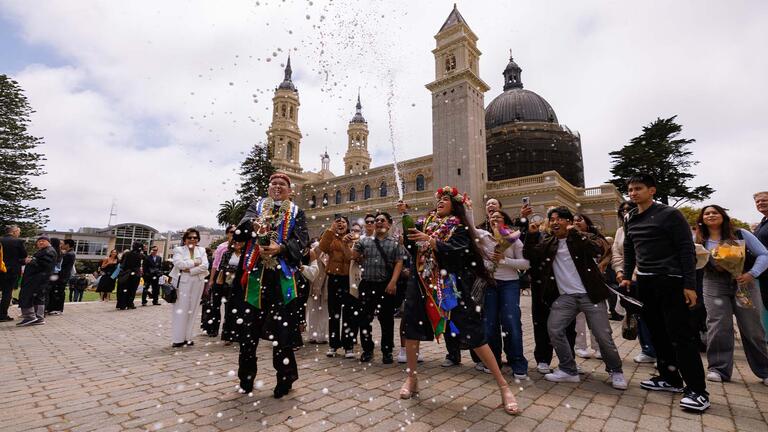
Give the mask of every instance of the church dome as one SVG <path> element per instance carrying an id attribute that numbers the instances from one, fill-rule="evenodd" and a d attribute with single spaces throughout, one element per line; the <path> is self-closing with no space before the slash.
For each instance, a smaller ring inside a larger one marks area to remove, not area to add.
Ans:
<path id="1" fill-rule="evenodd" d="M 366 124 L 367 122 L 363 116 L 361 111 L 362 107 L 359 93 L 358 96 L 356 107 L 356 112 L 352 119 L 351 119 L 350 123 L 353 123 Z"/>
<path id="2" fill-rule="evenodd" d="M 515 88 L 506 91 L 494 99 L 487 107 L 485 117 L 486 129 L 490 129 L 502 125 L 513 122 L 539 122 L 558 123 L 556 115 L 550 104 L 543 98 L 534 92 L 520 88 Z"/>
<path id="3" fill-rule="evenodd" d="M 498 96 L 487 106 L 485 115 L 486 129 L 491 129 L 498 126 L 514 122 L 535 122 L 558 123 L 556 115 L 550 104 L 543 98 L 533 91 L 523 89 L 523 84 L 521 78 L 522 69 L 514 61 L 510 55 L 510 60 L 503 73 L 505 79 L 504 92 Z"/>

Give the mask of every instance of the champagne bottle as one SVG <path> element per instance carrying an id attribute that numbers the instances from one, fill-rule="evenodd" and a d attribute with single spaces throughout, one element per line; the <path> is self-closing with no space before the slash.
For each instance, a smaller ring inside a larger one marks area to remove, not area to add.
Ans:
<path id="1" fill-rule="evenodd" d="M 415 242 L 408 240 L 408 234 L 410 234 L 410 229 L 415 227 L 415 222 L 411 216 L 407 213 L 404 213 L 402 217 L 403 235 L 404 241 L 404 245 L 407 251 L 412 255 L 414 255 L 416 251 Z"/>

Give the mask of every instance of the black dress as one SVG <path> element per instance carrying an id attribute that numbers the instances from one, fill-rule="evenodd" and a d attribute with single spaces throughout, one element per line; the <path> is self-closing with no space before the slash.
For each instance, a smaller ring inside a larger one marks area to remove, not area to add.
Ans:
<path id="1" fill-rule="evenodd" d="M 114 264 L 110 264 L 102 269 L 102 276 L 100 277 L 98 285 L 96 291 L 98 292 L 111 293 L 115 288 L 115 279 L 112 279 L 111 276 L 116 269 L 118 264 L 116 263 Z"/>
<path id="2" fill-rule="evenodd" d="M 486 344 L 481 309 L 472 299 L 471 292 L 475 276 L 473 270 L 472 261 L 476 259 L 470 252 L 471 239 L 467 228 L 459 224 L 446 242 L 438 241 L 435 255 L 440 270 L 444 270 L 449 274 L 455 275 L 457 283 L 457 289 L 458 305 L 450 311 L 450 321 L 457 331 L 454 338 L 459 344 L 462 349 L 469 349 L 478 347 Z M 404 304 L 404 334 L 407 339 L 425 341 L 430 341 L 434 339 L 435 333 L 427 313 L 429 287 L 424 284 L 417 272 L 412 272 L 412 277 L 407 286 Z M 419 268 L 423 268 L 423 259 L 421 251 L 416 263 Z M 446 336 L 454 336 L 450 324 L 446 324 Z M 484 265 L 481 261 L 474 265 Z"/>

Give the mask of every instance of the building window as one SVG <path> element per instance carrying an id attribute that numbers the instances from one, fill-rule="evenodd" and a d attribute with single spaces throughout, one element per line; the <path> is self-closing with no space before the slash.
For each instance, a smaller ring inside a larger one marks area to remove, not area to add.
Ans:
<path id="1" fill-rule="evenodd" d="M 369 185 L 366 185 L 364 189 L 364 199 L 366 199 L 366 200 L 371 198 L 371 189 Z"/>
<path id="2" fill-rule="evenodd" d="M 316 197 L 317 196 L 313 195 L 311 197 L 310 203 L 309 201 L 310 208 L 315 208 L 316 206 Z"/>
<path id="3" fill-rule="evenodd" d="M 289 141 L 287 145 L 286 155 L 287 159 L 291 160 L 293 159 L 294 151 L 294 146 L 292 141 Z"/>
<path id="4" fill-rule="evenodd" d="M 281 105 L 281 114 L 284 119 L 287 115 L 286 116 L 286 111 L 287 109 L 285 105 Z"/>
<path id="5" fill-rule="evenodd" d="M 329 202 L 328 199 L 328 195 L 329 194 L 325 193 L 323 195 L 322 205 L 323 207 L 327 206 Z"/>
<path id="6" fill-rule="evenodd" d="M 425 189 L 425 179 L 423 175 L 419 174 L 416 178 L 416 191 L 424 191 Z"/>
<path id="7" fill-rule="evenodd" d="M 107 250 L 108 246 L 107 243 L 101 241 L 85 240 L 76 240 L 76 245 L 75 250 L 76 254 L 81 255 L 86 255 L 107 256 Z"/>
<path id="8" fill-rule="evenodd" d="M 337 204 L 337 205 L 342 203 L 342 194 L 340 190 L 337 190 L 335 196 L 335 204 Z"/>
<path id="9" fill-rule="evenodd" d="M 380 185 L 379 192 L 380 197 L 386 197 L 387 195 L 387 186 L 386 182 L 382 182 Z"/>
<path id="10" fill-rule="evenodd" d="M 294 107 L 291 106 L 289 110 L 290 119 L 294 119 Z"/>
<path id="11" fill-rule="evenodd" d="M 352 202 L 356 201 L 356 191 L 354 187 L 351 187 L 349 193 L 349 199 L 348 201 Z"/>
<path id="12" fill-rule="evenodd" d="M 446 57 L 445 64 L 445 68 L 446 72 L 451 72 L 455 70 L 456 68 L 456 59 L 454 54 L 450 54 Z"/>

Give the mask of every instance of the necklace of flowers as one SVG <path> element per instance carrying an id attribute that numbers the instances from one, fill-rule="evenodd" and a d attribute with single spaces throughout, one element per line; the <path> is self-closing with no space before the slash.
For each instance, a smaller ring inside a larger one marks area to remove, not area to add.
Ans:
<path id="1" fill-rule="evenodd" d="M 446 218 L 439 218 L 434 216 L 426 220 L 424 232 L 431 237 L 444 242 L 448 240 L 457 226 L 461 224 L 459 218 L 455 216 L 450 216 Z"/>

